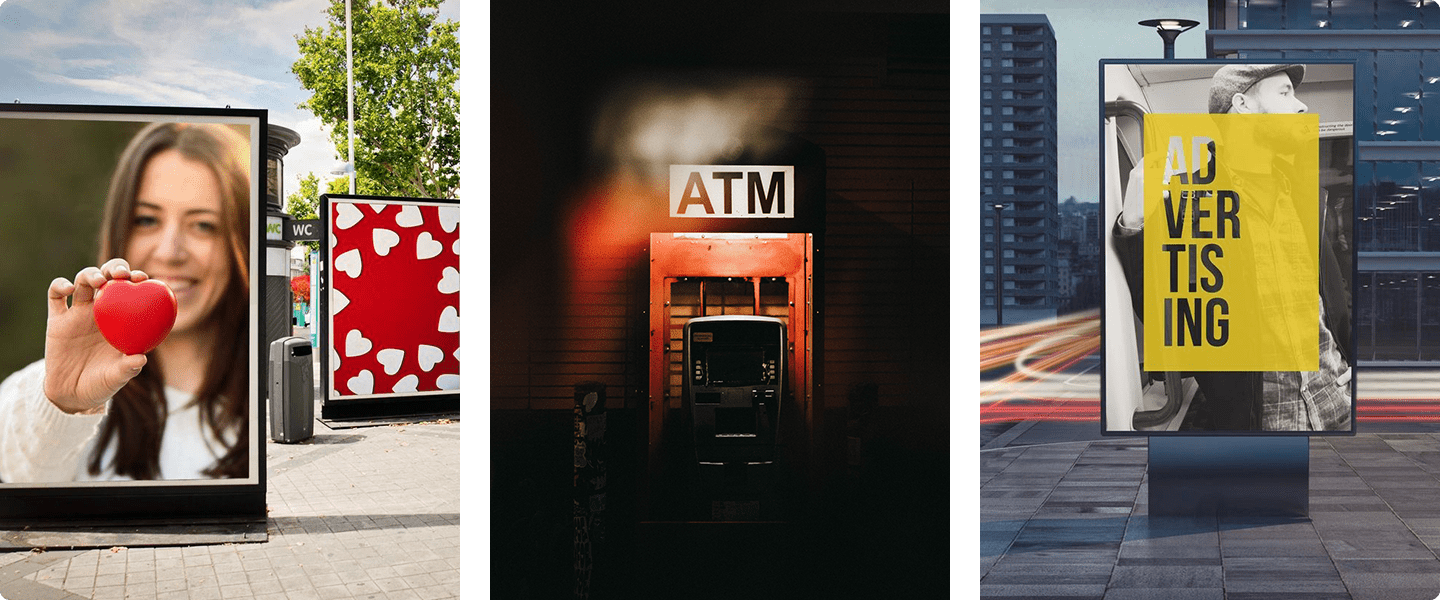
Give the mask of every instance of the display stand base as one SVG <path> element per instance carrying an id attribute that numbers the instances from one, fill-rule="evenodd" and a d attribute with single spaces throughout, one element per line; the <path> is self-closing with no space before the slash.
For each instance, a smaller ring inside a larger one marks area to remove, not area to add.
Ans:
<path id="1" fill-rule="evenodd" d="M 1239 436 L 1177 437 L 1151 436 L 1149 440 L 1149 515 L 1154 516 L 1199 517 L 1204 516 L 1308 516 L 1309 436 L 1279 436 L 1261 437 Z"/>
<path id="2" fill-rule="evenodd" d="M 240 543 L 263 543 L 268 541 L 267 523 L 263 520 L 227 522 L 179 524 L 145 523 L 137 524 L 79 525 L 43 524 L 11 529 L 0 529 L 0 552 L 35 549 L 67 549 L 214 545 Z"/>

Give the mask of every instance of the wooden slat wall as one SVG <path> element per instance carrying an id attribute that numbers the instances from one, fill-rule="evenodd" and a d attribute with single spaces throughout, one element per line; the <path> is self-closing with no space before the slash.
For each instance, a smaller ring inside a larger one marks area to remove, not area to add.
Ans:
<path id="1" fill-rule="evenodd" d="M 783 72 L 799 73 L 808 86 L 808 100 L 783 117 L 791 131 L 823 148 L 827 166 L 827 230 L 823 242 L 822 398 L 825 408 L 844 408 L 850 385 L 865 382 L 878 383 L 882 406 L 934 405 L 944 401 L 948 386 L 949 152 L 949 90 L 889 86 L 883 48 L 859 58 L 838 56 L 799 64 L 774 65 Z M 611 407 L 623 398 L 628 407 L 642 407 L 646 390 L 647 299 L 645 245 L 615 247 L 599 263 L 572 276 L 605 291 L 560 305 L 554 314 L 533 315 L 527 348 L 496 349 L 492 369 L 492 408 L 568 409 L 573 403 L 571 385 L 585 379 L 610 384 Z"/>
<path id="2" fill-rule="evenodd" d="M 947 90 L 888 88 L 884 60 L 839 60 L 815 71 L 835 74 L 815 80 L 809 109 L 795 114 L 797 134 L 820 144 L 826 152 L 828 198 L 823 270 L 823 405 L 830 409 L 846 406 L 850 385 L 866 382 L 878 384 L 881 405 L 895 406 L 943 403 L 948 384 L 949 119 Z"/>
<path id="3" fill-rule="evenodd" d="M 610 407 L 620 407 L 622 402 L 634 402 L 635 393 L 646 386 L 645 310 L 647 292 L 644 284 L 646 247 L 642 245 L 608 246 L 608 253 L 590 259 L 584 267 L 572 270 L 563 280 L 587 292 L 568 295 L 568 299 L 555 307 L 554 313 L 535 315 L 531 323 L 532 336 L 525 353 L 526 365 L 511 365 L 507 368 L 524 370 L 523 391 L 506 401 L 518 408 L 569 410 L 573 405 L 573 385 L 581 381 L 598 381 L 607 384 Z"/>

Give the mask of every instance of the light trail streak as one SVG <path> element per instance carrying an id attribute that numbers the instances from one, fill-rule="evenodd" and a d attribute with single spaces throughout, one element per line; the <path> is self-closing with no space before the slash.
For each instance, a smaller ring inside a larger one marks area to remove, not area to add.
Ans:
<path id="1" fill-rule="evenodd" d="M 981 331 L 980 371 L 984 373 L 1007 367 L 1015 369 L 997 380 L 981 383 L 980 395 L 980 423 L 1032 420 L 1070 422 L 1099 422 L 1101 411 L 1099 377 L 1072 374 L 1065 371 L 1080 361 L 1095 354 L 1101 346 L 1099 310 L 1092 310 L 1064 316 L 1052 321 L 1042 321 Z M 1440 422 L 1440 385 L 1430 385 L 1440 377 L 1418 372 L 1375 371 L 1360 375 L 1356 406 L 1357 420 L 1361 422 Z M 1429 397 L 1422 395 L 1434 388 L 1438 395 Z M 1069 383 L 1081 379 L 1084 383 Z"/>
<path id="2" fill-rule="evenodd" d="M 1060 375 L 1079 361 L 1093 354 L 1100 345 L 1098 310 L 1092 310 L 1063 317 L 1053 321 L 992 330 L 982 336 L 982 371 L 1013 364 L 1015 370 L 981 389 L 981 424 L 1038 418 L 1053 421 L 1085 422 L 1099 419 L 1098 394 L 1063 382 Z M 1056 385 L 1067 388 L 1056 394 Z"/>

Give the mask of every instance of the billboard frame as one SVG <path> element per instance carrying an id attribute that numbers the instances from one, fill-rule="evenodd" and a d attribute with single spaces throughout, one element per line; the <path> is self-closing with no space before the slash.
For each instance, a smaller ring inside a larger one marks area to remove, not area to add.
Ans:
<path id="1" fill-rule="evenodd" d="M 413 206 L 458 209 L 461 200 L 410 197 L 349 194 L 321 194 L 317 208 L 321 232 L 318 273 L 312 273 L 312 280 L 318 276 L 315 325 L 319 332 L 319 342 L 321 419 L 352 420 L 428 415 L 454 415 L 460 412 L 460 389 L 440 391 L 378 393 L 356 398 L 346 398 L 334 392 L 332 355 L 339 355 L 333 337 L 333 317 L 330 299 L 333 288 L 333 259 L 331 252 L 335 223 L 331 216 L 333 202 L 358 201 L 362 203 L 404 204 Z"/>
<path id="2" fill-rule="evenodd" d="M 1354 332 L 1356 302 L 1359 282 L 1357 251 L 1352 235 L 1358 230 L 1353 200 L 1356 189 L 1355 175 L 1359 143 L 1351 128 L 1349 149 L 1351 160 L 1350 176 L 1352 199 L 1349 223 L 1352 241 L 1349 253 L 1350 264 L 1349 279 L 1351 336 L 1348 351 L 1351 357 L 1349 389 L 1350 397 L 1350 429 L 1336 431 L 1314 430 L 1152 430 L 1122 429 L 1112 430 L 1108 410 L 1111 399 L 1109 364 L 1111 360 L 1111 340 L 1107 340 L 1111 316 L 1107 301 L 1101 303 L 1101 359 L 1100 418 L 1102 435 L 1120 437 L 1153 436 L 1172 437 L 1261 436 L 1270 437 L 1323 435 L 1330 436 L 1354 436 L 1357 431 L 1358 400 L 1356 375 L 1358 346 Z M 1358 94 L 1354 79 L 1358 67 L 1356 59 L 1313 58 L 1305 57 L 1285 59 L 1250 58 L 1244 59 L 1101 59 L 1098 64 L 1099 89 L 1098 116 L 1099 192 L 1102 205 L 1107 197 L 1108 157 L 1106 146 L 1107 95 L 1106 84 L 1107 69 L 1132 65 L 1209 68 L 1214 69 L 1233 64 L 1288 64 L 1349 66 L 1351 71 L 1350 88 L 1350 123 L 1354 122 L 1358 112 Z M 1100 231 L 1102 251 L 1101 278 L 1105 283 L 1110 279 L 1108 259 L 1113 252 L 1106 234 L 1116 226 L 1112 219 L 1107 219 L 1103 205 Z M 1198 106 L 1203 106 L 1201 98 L 1196 100 Z M 1107 284 L 1106 297 L 1111 293 Z M 1197 114 L 1207 114 L 1202 111 L 1193 111 Z"/>
<path id="3" fill-rule="evenodd" d="M 27 527 L 53 525 L 153 524 L 240 523 L 264 522 L 266 515 L 266 407 L 262 377 L 268 353 L 263 339 L 267 315 L 262 306 L 266 291 L 264 265 L 267 163 L 268 111 L 263 109 L 98 105 L 32 104 L 0 104 L 0 127 L 5 120 L 26 118 L 15 114 L 33 114 L 32 120 L 235 123 L 251 127 L 250 145 L 249 300 L 249 424 L 250 477 L 242 479 L 224 479 L 18 483 L 0 484 L 0 527 Z"/>

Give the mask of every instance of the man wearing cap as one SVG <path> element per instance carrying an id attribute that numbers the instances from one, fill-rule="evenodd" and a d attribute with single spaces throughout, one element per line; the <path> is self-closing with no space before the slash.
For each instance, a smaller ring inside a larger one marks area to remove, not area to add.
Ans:
<path id="1" fill-rule="evenodd" d="M 1272 228 L 1293 212 L 1283 208 L 1304 201 L 1318 202 L 1322 227 L 1320 246 L 1319 370 L 1312 372 L 1192 372 L 1199 387 L 1200 420 L 1207 420 L 1209 430 L 1312 431 L 1349 429 L 1352 403 L 1349 382 L 1351 377 L 1349 313 L 1350 305 L 1348 273 L 1334 247 L 1346 244 L 1340 212 L 1329 206 L 1324 188 L 1316 199 L 1290 198 L 1287 184 L 1273 165 L 1288 158 L 1270 152 L 1271 162 L 1262 160 L 1223 166 L 1233 177 L 1261 183 L 1258 187 L 1272 191 L 1271 201 L 1255 204 L 1251 218 L 1262 218 Z M 1277 114 L 1306 112 L 1308 108 L 1295 94 L 1305 75 L 1305 65 L 1235 64 L 1221 67 L 1213 76 L 1208 96 L 1208 111 L 1213 114 Z M 1132 170 L 1123 208 L 1114 228 L 1115 246 L 1131 289 L 1135 309 L 1139 311 L 1143 276 L 1143 163 Z M 1294 248 L 1254 239 L 1256 273 L 1284 273 L 1283 265 L 1299 253 Z M 1264 156 L 1271 147 L 1286 147 L 1265 136 L 1282 135 L 1276 130 L 1241 128 L 1227 134 L 1227 143 L 1254 149 Z"/>

